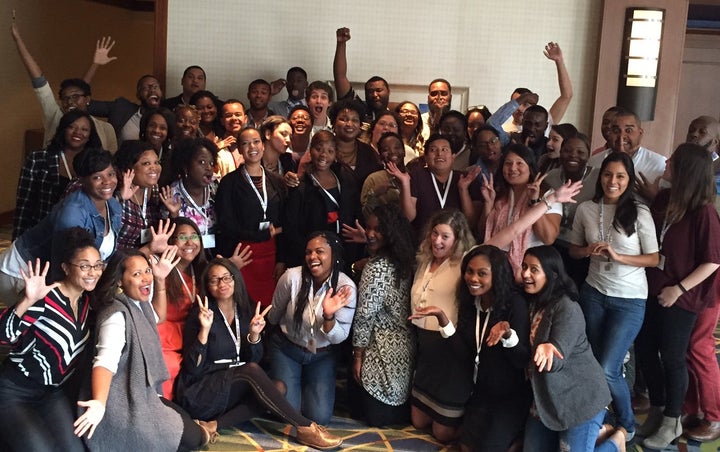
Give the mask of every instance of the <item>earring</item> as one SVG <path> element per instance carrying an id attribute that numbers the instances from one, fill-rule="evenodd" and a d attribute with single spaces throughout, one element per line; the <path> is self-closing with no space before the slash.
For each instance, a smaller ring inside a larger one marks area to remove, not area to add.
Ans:
<path id="1" fill-rule="evenodd" d="M 121 286 L 118 286 L 116 292 L 118 295 L 123 293 L 123 290 Z"/>

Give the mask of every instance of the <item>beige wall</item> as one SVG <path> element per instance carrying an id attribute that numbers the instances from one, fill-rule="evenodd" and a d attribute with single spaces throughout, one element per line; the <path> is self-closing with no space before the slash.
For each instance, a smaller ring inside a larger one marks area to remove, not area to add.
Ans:
<path id="1" fill-rule="evenodd" d="M 412 84 L 425 86 L 436 77 L 445 77 L 455 86 L 469 87 L 469 105 L 486 104 L 493 110 L 508 100 L 512 90 L 525 85 L 540 94 L 540 103 L 549 107 L 559 94 L 554 64 L 543 56 L 542 50 L 548 41 L 558 41 L 564 52 L 576 95 L 563 121 L 571 121 L 585 131 L 590 127 L 602 0 L 545 0 L 539 3 L 520 0 L 489 1 L 461 0 L 448 2 L 367 0 L 363 2 L 340 2 L 333 0 L 317 0 L 311 3 L 294 0 L 273 0 L 271 8 L 247 8 L 247 3 L 234 0 L 171 0 L 168 14 L 167 95 L 177 95 L 182 69 L 191 64 L 203 65 L 208 75 L 208 88 L 223 98 L 238 97 L 245 101 L 248 82 L 260 77 L 270 80 L 283 77 L 290 66 L 299 65 L 308 71 L 310 79 L 331 80 L 336 28 L 347 25 L 351 30 L 352 39 L 348 44 L 348 75 L 351 81 L 364 81 L 376 74 L 385 77 L 392 84 Z M 202 24 L 196 33 L 189 32 L 192 23 Z"/>
<path id="2" fill-rule="evenodd" d="M 688 0 L 606 0 L 602 13 L 602 38 L 598 60 L 593 123 L 594 129 L 599 129 L 603 112 L 616 103 L 625 13 L 626 9 L 631 6 L 665 8 L 666 13 L 661 51 L 655 119 L 643 123 L 644 135 L 641 143 L 646 147 L 668 156 L 672 149 L 677 108 L 678 96 L 687 18 Z M 598 132 L 593 137 L 593 148 L 602 145 L 604 141 Z"/>
<path id="3" fill-rule="evenodd" d="M 135 12 L 82 0 L 1 0 L 0 5 L 0 31 L 4 36 L 0 41 L 0 78 L 3 84 L 3 103 L 6 109 L 4 120 L 0 122 L 0 134 L 4 156 L 0 168 L 0 214 L 14 209 L 16 185 L 23 158 L 23 139 L 25 129 L 42 128 L 41 114 L 26 71 L 16 51 L 10 32 L 13 10 L 15 10 L 16 20 L 27 46 L 40 65 L 55 92 L 63 78 L 82 77 L 92 58 L 96 40 L 103 35 L 112 35 L 118 42 L 111 54 L 119 59 L 99 71 L 92 85 L 94 99 L 110 99 L 120 96 L 134 98 L 135 81 L 141 74 L 152 72 L 153 26 L 154 14 Z"/>

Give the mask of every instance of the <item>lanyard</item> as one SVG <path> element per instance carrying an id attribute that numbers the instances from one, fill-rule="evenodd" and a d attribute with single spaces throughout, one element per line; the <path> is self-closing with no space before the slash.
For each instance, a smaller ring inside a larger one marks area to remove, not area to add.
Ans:
<path id="1" fill-rule="evenodd" d="M 175 269 L 179 276 L 180 280 L 183 285 L 185 291 L 191 301 L 195 299 L 195 292 L 194 290 L 196 285 L 195 280 L 194 270 L 191 264 L 190 266 L 191 276 L 193 288 L 192 292 L 186 283 L 182 274 L 176 266 Z"/>
<path id="2" fill-rule="evenodd" d="M 263 211 L 263 221 L 266 221 L 267 217 L 268 198 L 267 195 L 266 183 L 265 170 L 261 165 L 262 177 L 262 189 L 263 193 L 262 196 L 256 187 L 251 178 L 245 166 L 243 166 L 243 173 L 246 179 L 255 193 L 260 203 L 261 207 Z"/>
<path id="3" fill-rule="evenodd" d="M 328 198 L 336 207 L 339 211 L 339 203 L 331 193 L 323 187 L 314 175 L 310 173 L 310 176 L 314 182 Z M 335 178 L 337 186 L 338 192 L 342 193 L 341 192 L 341 186 L 339 180 L 333 171 L 332 173 Z M 338 219 L 336 222 L 336 233 L 340 233 L 340 220 L 338 215 Z"/>
<path id="4" fill-rule="evenodd" d="M 601 198 L 600 202 L 599 219 L 599 242 L 607 242 L 609 245 L 612 241 L 612 237 L 611 233 L 612 227 L 612 220 L 610 223 L 606 231 L 604 230 L 605 226 L 604 219 L 604 203 Z"/>
<path id="5" fill-rule="evenodd" d="M 218 308 L 223 318 L 224 323 L 228 332 L 233 339 L 235 343 L 236 353 L 236 362 L 240 361 L 241 337 L 239 322 L 239 317 L 236 303 L 234 307 L 235 315 L 234 319 L 235 323 L 235 331 L 234 333 L 227 319 L 220 309 Z"/>
<path id="6" fill-rule="evenodd" d="M 69 165 L 68 165 L 64 151 L 61 151 L 60 154 L 62 160 L 66 171 L 68 175 L 68 178 L 72 180 L 73 178 Z"/>
<path id="7" fill-rule="evenodd" d="M 321 304 L 322 298 L 327 291 L 327 281 L 320 286 L 317 292 L 312 292 L 308 295 L 309 299 L 308 299 L 310 306 L 310 311 L 308 316 L 308 320 L 310 327 L 310 333 L 311 339 L 315 334 L 315 325 L 317 322 L 317 307 Z"/>
<path id="8" fill-rule="evenodd" d="M 209 220 L 206 214 L 204 206 L 201 208 L 190 195 L 187 191 L 181 179 L 178 185 L 178 187 L 181 195 L 186 201 L 205 221 L 204 227 L 205 231 L 203 232 L 201 231 L 203 235 L 207 234 L 209 225 Z M 204 187 L 203 196 L 203 206 L 206 205 L 209 198 L 209 187 Z"/>
<path id="9" fill-rule="evenodd" d="M 431 177 L 437 197 L 441 207 L 442 208 L 446 207 L 445 206 L 453 176 L 454 171 L 451 171 L 449 175 L 448 179 L 446 183 L 444 194 L 441 195 L 435 176 L 431 173 Z"/>
<path id="10" fill-rule="evenodd" d="M 665 215 L 662 226 L 660 235 L 659 240 L 660 249 L 662 249 L 663 245 L 664 238 L 668 230 L 671 226 L 671 224 L 668 224 L 667 219 L 667 215 Z"/>
<path id="11" fill-rule="evenodd" d="M 147 188 L 143 188 L 143 201 L 141 205 L 140 204 L 141 210 L 140 214 L 143 221 L 143 228 L 147 228 L 147 218 L 146 220 L 147 203 L 148 197 L 147 192 Z M 135 193 L 133 196 L 135 200 L 137 202 L 137 198 Z"/>
<path id="12" fill-rule="evenodd" d="M 483 343 L 482 340 L 485 336 L 491 312 L 491 308 L 486 311 L 482 310 L 479 299 L 476 299 L 476 314 L 475 335 L 477 351 L 476 352 L 475 363 L 473 377 L 473 382 L 475 383 L 477 377 L 480 359 L 479 358 Z M 486 312 L 486 316 L 482 328 L 482 332 L 480 332 L 480 312 Z"/>
<path id="13" fill-rule="evenodd" d="M 513 215 L 514 213 L 515 201 L 514 192 L 512 188 L 509 191 L 509 207 L 507 219 L 506 226 L 509 226 L 511 224 Z"/>

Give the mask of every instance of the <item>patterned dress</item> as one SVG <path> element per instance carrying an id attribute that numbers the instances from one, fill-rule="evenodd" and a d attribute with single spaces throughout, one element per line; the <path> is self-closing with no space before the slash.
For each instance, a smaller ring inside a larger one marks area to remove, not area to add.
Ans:
<path id="1" fill-rule="evenodd" d="M 412 372 L 414 367 L 414 340 L 413 331 L 407 319 L 410 314 L 410 295 L 411 277 L 401 279 L 395 266 L 386 257 L 378 257 L 370 260 L 363 271 L 359 288 L 358 304 L 353 322 L 353 346 L 366 348 L 361 374 L 361 382 L 366 391 L 376 399 L 388 405 L 397 406 L 406 402 L 410 394 Z"/>

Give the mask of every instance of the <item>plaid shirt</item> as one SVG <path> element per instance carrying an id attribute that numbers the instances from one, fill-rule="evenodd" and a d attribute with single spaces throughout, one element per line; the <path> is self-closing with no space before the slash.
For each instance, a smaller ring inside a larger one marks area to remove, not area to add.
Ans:
<path id="1" fill-rule="evenodd" d="M 17 188 L 16 203 L 13 228 L 13 240 L 20 236 L 23 232 L 39 223 L 59 200 L 70 181 L 60 174 L 59 162 L 60 158 L 59 153 L 48 153 L 45 149 L 31 153 L 27 158 L 21 172 Z"/>
<path id="2" fill-rule="evenodd" d="M 140 248 L 141 244 L 141 230 L 152 227 L 156 228 L 161 217 L 159 194 L 157 187 L 153 187 L 149 194 L 145 218 L 143 219 L 141 206 L 131 200 L 123 200 L 118 198 L 122 208 L 122 223 L 117 240 L 117 249 Z M 143 193 L 139 190 L 138 193 Z"/>

